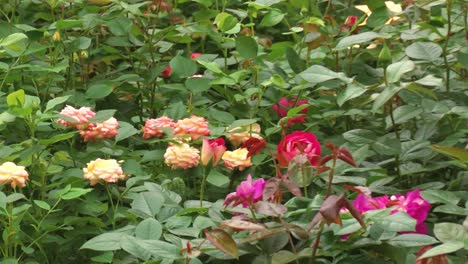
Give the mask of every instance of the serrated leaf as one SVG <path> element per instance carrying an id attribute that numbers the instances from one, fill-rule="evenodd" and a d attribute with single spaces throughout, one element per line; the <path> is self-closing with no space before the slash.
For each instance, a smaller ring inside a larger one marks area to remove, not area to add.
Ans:
<path id="1" fill-rule="evenodd" d="M 97 251 L 110 251 L 119 250 L 121 249 L 120 242 L 122 238 L 125 234 L 123 233 L 105 233 L 100 235 L 99 235 L 89 240 L 84 244 L 82 245 L 80 249 L 91 249 Z"/>
<path id="2" fill-rule="evenodd" d="M 62 97 L 57 97 L 52 99 L 48 101 L 46 107 L 45 112 L 47 112 L 53 109 L 54 107 L 67 101 L 70 96 L 60 96 Z"/>
<path id="3" fill-rule="evenodd" d="M 153 218 L 147 218 L 138 224 L 135 229 L 135 235 L 137 238 L 144 239 L 156 240 L 160 239 L 162 232 L 162 226 L 159 221 L 158 221 Z"/>
<path id="4" fill-rule="evenodd" d="M 422 259 L 440 255 L 445 254 L 451 253 L 463 248 L 464 246 L 463 242 L 455 241 L 450 241 L 448 242 L 443 244 L 432 248 L 424 253 L 419 259 Z"/>
<path id="5" fill-rule="evenodd" d="M 246 36 L 240 36 L 236 38 L 236 49 L 239 53 L 240 56 L 246 59 L 249 59 L 257 57 L 258 50 L 258 46 L 256 42 L 252 37 Z"/>
<path id="6" fill-rule="evenodd" d="M 406 48 L 405 52 L 407 56 L 412 58 L 421 60 L 434 61 L 439 58 L 442 54 L 443 50 L 440 46 L 432 42 L 415 42 Z"/>
<path id="7" fill-rule="evenodd" d="M 434 238 L 430 236 L 421 234 L 402 234 L 388 240 L 387 243 L 388 243 L 393 246 L 398 247 L 416 247 L 438 243 L 438 241 Z"/>
<path id="8" fill-rule="evenodd" d="M 464 242 L 465 232 L 464 228 L 462 225 L 453 223 L 437 223 L 434 227 L 434 233 L 435 235 L 440 241 L 445 243 L 451 241 L 455 241 Z"/>
<path id="9" fill-rule="evenodd" d="M 350 100 L 358 97 L 363 94 L 367 91 L 366 89 L 358 85 L 354 84 L 349 84 L 344 91 L 338 94 L 337 99 L 337 103 L 340 107 L 346 102 Z"/>
<path id="10" fill-rule="evenodd" d="M 311 83 L 320 83 L 331 80 L 336 79 L 338 79 L 346 83 L 351 83 L 352 79 L 348 78 L 344 73 L 340 72 L 335 72 L 323 66 L 319 65 L 313 65 L 304 71 L 298 74 L 302 79 Z"/>
<path id="11" fill-rule="evenodd" d="M 353 45 L 360 44 L 367 42 L 368 42 L 377 38 L 389 38 L 392 36 L 390 35 L 384 34 L 380 34 L 373 32 L 364 32 L 362 33 L 350 36 L 344 38 L 339 41 L 335 48 L 337 50 L 342 50 L 347 48 Z"/>
<path id="12" fill-rule="evenodd" d="M 408 61 L 403 61 L 397 62 L 392 64 L 387 67 L 386 71 L 387 77 L 386 75 L 387 81 L 388 83 L 392 83 L 400 81 L 402 75 L 413 70 L 415 67 L 415 63 L 410 60 L 406 60 Z"/>
<path id="13" fill-rule="evenodd" d="M 38 200 L 34 200 L 34 203 L 39 207 L 43 209 L 48 211 L 49 210 L 51 209 L 50 205 L 44 201 Z"/>

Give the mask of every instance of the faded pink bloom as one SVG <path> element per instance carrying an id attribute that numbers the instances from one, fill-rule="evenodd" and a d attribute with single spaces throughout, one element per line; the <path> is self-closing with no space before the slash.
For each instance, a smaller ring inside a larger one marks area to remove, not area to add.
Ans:
<path id="1" fill-rule="evenodd" d="M 273 110 L 282 118 L 287 116 L 287 112 L 292 108 L 294 108 L 308 103 L 308 101 L 306 100 L 296 100 L 296 98 L 289 100 L 287 98 L 283 97 L 273 106 Z M 290 126 L 297 123 L 303 123 L 305 122 L 305 118 L 303 115 L 299 115 L 288 119 L 287 124 L 289 126 Z M 300 111 L 301 114 L 305 114 L 308 112 L 308 108 L 305 108 Z"/>
<path id="2" fill-rule="evenodd" d="M 95 185 L 101 180 L 108 183 L 114 183 L 120 180 L 124 180 L 126 177 L 119 163 L 114 159 L 101 159 L 99 158 L 95 160 L 88 163 L 86 168 L 83 168 L 84 178 L 90 181 L 90 185 Z"/>
<path id="3" fill-rule="evenodd" d="M 96 113 L 92 111 L 90 107 L 82 107 L 78 109 L 76 109 L 72 106 L 66 105 L 66 107 L 65 108 L 61 110 L 60 114 L 68 117 L 72 119 L 76 120 L 76 122 L 71 122 L 60 119 L 57 120 L 57 122 L 65 126 L 72 126 L 79 130 L 86 129 L 89 123 L 90 119 L 94 117 Z"/>
<path id="4" fill-rule="evenodd" d="M 232 207 L 241 204 L 245 208 L 252 205 L 257 202 L 262 200 L 263 194 L 263 190 L 265 186 L 266 182 L 263 178 L 258 179 L 252 182 L 252 178 L 249 173 L 246 180 L 241 182 L 236 189 L 236 192 L 233 192 L 227 195 L 224 202 L 224 205 L 227 206 L 233 203 Z"/>
<path id="5" fill-rule="evenodd" d="M 26 185 L 26 180 L 30 179 L 29 178 L 29 175 L 24 166 L 17 166 L 15 163 L 11 162 L 4 162 L 0 167 L 0 184 L 10 184 L 12 188 L 16 188 L 16 186 L 25 187 Z"/>
<path id="6" fill-rule="evenodd" d="M 290 161 L 298 155 L 301 154 L 306 156 L 312 166 L 317 166 L 320 160 L 321 148 L 320 144 L 317 139 L 313 133 L 300 131 L 296 131 L 292 133 L 287 135 L 282 139 L 278 145 L 277 150 L 277 158 L 281 166 L 287 166 Z"/>
<path id="7" fill-rule="evenodd" d="M 202 136 L 207 136 L 210 134 L 210 130 L 208 128 L 208 121 L 205 120 L 205 118 L 193 115 L 189 118 L 187 118 L 180 120 L 177 121 L 174 131 L 174 135 L 190 135 L 192 140 L 195 140 Z"/>
<path id="8" fill-rule="evenodd" d="M 248 167 L 252 166 L 251 159 L 251 158 L 247 156 L 249 151 L 245 148 L 240 148 L 233 151 L 228 151 L 224 152 L 222 158 L 226 167 L 232 170 L 236 168 L 237 168 L 241 171 Z"/>
<path id="9" fill-rule="evenodd" d="M 169 146 L 166 150 L 164 155 L 165 163 L 173 169 L 179 169 L 177 168 L 186 169 L 196 167 L 199 163 L 200 158 L 199 154 L 199 150 L 192 147 L 185 143 L 180 144 L 174 144 Z"/>
<path id="10" fill-rule="evenodd" d="M 220 138 L 215 139 L 211 140 L 204 138 L 203 141 L 201 152 L 201 162 L 203 166 L 207 166 L 210 160 L 212 160 L 212 166 L 216 166 L 219 161 L 222 157 L 226 150 L 224 139 Z"/>
<path id="11" fill-rule="evenodd" d="M 202 55 L 201 53 L 195 52 L 191 54 L 191 59 L 193 60 Z"/>
<path id="12" fill-rule="evenodd" d="M 154 119 L 148 119 L 145 121 L 145 125 L 143 129 L 143 138 L 147 139 L 150 138 L 154 137 L 158 138 L 162 136 L 164 133 L 164 131 L 160 129 L 165 128 L 171 129 L 175 128 L 175 124 L 172 119 L 166 116 L 161 116 L 161 117 Z"/>
<path id="13" fill-rule="evenodd" d="M 401 211 L 405 212 L 417 221 L 416 229 L 415 233 L 426 234 L 427 232 L 427 228 L 424 222 L 431 208 L 431 204 L 427 201 L 421 197 L 419 188 L 415 190 L 409 192 L 404 195 L 396 194 L 398 195 L 391 196 L 390 201 L 386 206 L 394 206 L 393 209 L 392 214 Z"/>
<path id="14" fill-rule="evenodd" d="M 99 140 L 105 138 L 111 138 L 115 137 L 118 133 L 118 129 L 119 125 L 117 120 L 113 117 L 109 119 L 108 120 L 101 123 L 95 123 L 88 125 L 88 127 L 80 132 L 81 137 L 83 138 L 85 142 L 94 141 Z"/>
<path id="15" fill-rule="evenodd" d="M 261 128 L 259 124 L 255 123 L 253 124 L 240 127 L 236 127 L 228 131 L 229 133 L 227 136 L 228 140 L 236 147 L 242 144 L 252 137 L 260 140 L 264 140 L 263 139 L 259 134 L 261 132 Z"/>

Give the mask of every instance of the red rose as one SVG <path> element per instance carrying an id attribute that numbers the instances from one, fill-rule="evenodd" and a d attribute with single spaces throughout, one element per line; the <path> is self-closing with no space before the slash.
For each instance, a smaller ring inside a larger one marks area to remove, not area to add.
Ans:
<path id="1" fill-rule="evenodd" d="M 291 99 L 293 100 L 288 100 L 287 98 L 283 97 L 273 106 L 273 110 L 281 117 L 283 117 L 287 116 L 287 111 L 291 109 L 292 108 L 302 105 L 306 104 L 309 102 L 306 100 L 296 100 L 296 98 Z M 304 123 L 306 118 L 302 115 L 298 116 L 296 116 L 288 119 L 287 125 L 290 126 L 297 123 Z M 309 111 L 307 107 L 300 111 L 301 114 L 305 114 Z"/>
<path id="2" fill-rule="evenodd" d="M 161 75 L 160 73 L 161 77 L 166 78 L 170 77 L 172 72 L 172 70 L 171 66 L 166 66 L 164 71 L 162 73 L 161 71 Z"/>
<path id="3" fill-rule="evenodd" d="M 195 53 L 191 53 L 191 59 L 194 60 L 198 57 L 202 55 L 201 53 L 193 52 Z"/>
<path id="4" fill-rule="evenodd" d="M 306 155 L 309 161 L 312 166 L 317 166 L 320 160 L 321 148 L 320 144 L 317 139 L 313 133 L 300 131 L 296 131 L 291 134 L 285 136 L 280 142 L 277 149 L 277 158 L 281 166 L 287 166 L 290 161 L 299 154 Z"/>

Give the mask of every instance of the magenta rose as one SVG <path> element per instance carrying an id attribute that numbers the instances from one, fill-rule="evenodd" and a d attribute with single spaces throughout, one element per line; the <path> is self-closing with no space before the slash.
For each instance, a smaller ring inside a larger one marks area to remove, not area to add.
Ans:
<path id="1" fill-rule="evenodd" d="M 309 102 L 306 100 L 296 100 L 296 98 L 291 99 L 293 100 L 288 100 L 287 98 L 283 97 L 273 106 L 273 109 L 281 118 L 287 116 L 287 112 L 292 108 L 302 105 L 306 104 Z M 299 116 L 296 116 L 288 119 L 287 124 L 289 126 L 290 126 L 297 123 L 304 123 L 306 118 L 302 115 Z M 309 111 L 307 107 L 300 111 L 301 114 L 305 114 Z"/>
<path id="2" fill-rule="evenodd" d="M 287 166 L 290 161 L 299 154 L 306 155 L 309 161 L 312 166 L 317 166 L 320 160 L 321 148 L 320 144 L 317 139 L 313 133 L 300 131 L 297 131 L 285 136 L 278 145 L 277 152 L 277 158 L 281 166 Z"/>

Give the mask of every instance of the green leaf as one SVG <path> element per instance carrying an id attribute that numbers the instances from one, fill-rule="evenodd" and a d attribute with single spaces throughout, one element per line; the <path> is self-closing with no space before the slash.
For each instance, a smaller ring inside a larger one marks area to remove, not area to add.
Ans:
<path id="1" fill-rule="evenodd" d="M 7 103 L 9 107 L 16 106 L 22 107 L 24 105 L 26 98 L 25 93 L 23 89 L 20 89 L 7 95 Z"/>
<path id="2" fill-rule="evenodd" d="M 403 212 L 398 212 L 396 213 L 391 215 L 383 218 L 380 222 L 381 223 L 383 228 L 387 231 L 400 232 L 410 231 L 414 231 L 416 226 L 416 220 L 405 213 Z"/>
<path id="3" fill-rule="evenodd" d="M 453 223 L 437 223 L 434 227 L 434 233 L 437 238 L 438 239 L 442 242 L 456 241 L 464 243 L 465 232 L 464 228 L 462 225 Z"/>
<path id="4" fill-rule="evenodd" d="M 323 66 L 319 65 L 313 65 L 304 71 L 298 74 L 302 79 L 311 83 L 320 83 L 331 80 L 336 79 L 338 79 L 346 83 L 351 83 L 352 79 L 348 78 L 344 73 L 339 72 L 335 72 Z"/>
<path id="5" fill-rule="evenodd" d="M 443 50 L 440 46 L 432 42 L 415 42 L 406 48 L 405 52 L 407 56 L 416 59 L 430 61 L 434 61 L 439 58 L 442 54 Z"/>
<path id="6" fill-rule="evenodd" d="M 137 238 L 127 235 L 123 235 L 120 241 L 120 246 L 123 250 L 132 255 L 138 258 L 146 261 L 147 260 L 151 258 L 151 252 L 143 246 L 141 245 L 142 241 Z"/>
<path id="7" fill-rule="evenodd" d="M 403 234 L 395 237 L 387 241 L 390 245 L 397 247 L 418 247 L 426 245 L 430 245 L 438 242 L 436 239 L 430 236 L 421 234 Z"/>
<path id="8" fill-rule="evenodd" d="M 457 205 L 460 200 L 460 197 L 459 197 L 454 193 L 450 191 L 438 190 L 425 190 L 421 192 L 421 196 L 430 203 L 432 204 L 437 203 L 441 203 L 448 204 Z"/>
<path id="9" fill-rule="evenodd" d="M 236 38 L 236 49 L 239 53 L 240 56 L 246 59 L 256 58 L 257 56 L 258 50 L 258 46 L 256 42 L 252 37 L 246 36 L 240 36 Z"/>
<path id="10" fill-rule="evenodd" d="M 187 89 L 194 93 L 199 93 L 207 91 L 211 88 L 211 84 L 209 79 L 201 77 L 190 77 L 185 81 L 185 85 Z"/>
<path id="11" fill-rule="evenodd" d="M 419 107 L 414 106 L 410 105 L 403 105 L 395 109 L 393 113 L 395 124 L 402 124 L 409 120 L 418 116 L 422 113 L 422 109 Z M 388 123 L 391 124 L 391 122 Z"/>
<path id="12" fill-rule="evenodd" d="M 81 20 L 68 19 L 66 20 L 58 20 L 55 24 L 56 29 L 60 30 L 69 29 L 76 27 L 78 27 L 82 25 L 83 21 Z"/>
<path id="13" fill-rule="evenodd" d="M 71 96 L 60 96 L 62 97 L 57 97 L 52 99 L 48 101 L 46 107 L 45 112 L 47 112 L 51 110 L 56 106 L 61 104 L 67 101 L 70 97 Z"/>
<path id="14" fill-rule="evenodd" d="M 110 251 L 119 250 L 121 249 L 120 242 L 123 236 L 125 236 L 125 233 L 105 233 L 100 235 L 99 235 L 87 241 L 86 243 L 82 245 L 80 249 L 89 249 L 97 251 Z"/>
<path id="15" fill-rule="evenodd" d="M 183 257 L 180 253 L 180 248 L 172 244 L 165 242 L 157 240 L 145 240 L 139 242 L 139 245 L 151 252 L 151 254 L 155 257 L 171 259 L 180 259 Z"/>
<path id="16" fill-rule="evenodd" d="M 23 194 L 19 193 L 14 193 L 9 195 L 8 195 L 5 200 L 7 204 L 8 203 L 12 203 L 22 199 L 26 199 L 26 198 Z"/>
<path id="17" fill-rule="evenodd" d="M 205 229 L 204 232 L 207 240 L 211 242 L 215 247 L 227 254 L 237 259 L 239 256 L 239 250 L 236 243 L 228 233 L 222 229 L 214 229 L 210 231 L 209 231 Z"/>
<path id="18" fill-rule="evenodd" d="M 55 135 L 49 138 L 39 140 L 39 144 L 46 146 L 65 140 L 66 140 L 73 137 L 79 132 L 76 131 L 72 131 L 74 132 L 71 132 Z"/>
<path id="19" fill-rule="evenodd" d="M 394 96 L 401 90 L 405 87 L 404 86 L 390 85 L 386 87 L 385 88 L 377 97 L 374 102 L 372 107 L 372 111 L 375 112 L 379 109 L 388 101 Z"/>
<path id="20" fill-rule="evenodd" d="M 120 121 L 119 120 L 119 125 L 118 132 L 117 136 L 115 138 L 116 142 L 126 139 L 138 133 L 139 131 L 132 125 L 126 122 Z"/>
<path id="21" fill-rule="evenodd" d="M 372 11 L 371 15 L 368 17 L 367 22 L 367 26 L 372 27 L 370 28 L 382 27 L 384 26 L 386 21 L 390 18 L 391 14 L 388 10 L 386 6 L 385 5 Z"/>
<path id="22" fill-rule="evenodd" d="M 114 115 L 117 110 L 113 109 L 107 109 L 109 110 L 104 110 L 98 111 L 94 117 L 90 120 L 90 122 L 95 123 L 103 122 L 108 120 L 112 117 L 114 116 Z"/>
<path id="23" fill-rule="evenodd" d="M 258 26 L 261 27 L 271 27 L 276 25 L 280 23 L 283 19 L 285 15 L 284 13 L 277 9 L 271 9 L 263 18 Z"/>
<path id="24" fill-rule="evenodd" d="M 436 145 L 432 145 L 432 149 L 442 154 L 459 160 L 463 162 L 468 163 L 468 151 L 463 149 L 452 147 Z"/>
<path id="25" fill-rule="evenodd" d="M 445 204 L 447 205 L 442 205 L 437 207 L 432 211 L 436 212 L 440 212 L 450 214 L 452 214 L 464 216 L 468 216 L 468 209 L 463 208 L 455 205 L 449 204 Z"/>
<path id="26" fill-rule="evenodd" d="M 197 61 L 198 63 L 202 65 L 207 69 L 215 73 L 223 74 L 223 72 L 219 65 L 217 63 L 213 62 L 209 62 L 198 60 Z"/>
<path id="27" fill-rule="evenodd" d="M 448 242 L 443 244 L 435 247 L 425 252 L 419 259 L 422 259 L 440 255 L 445 254 L 451 253 L 463 248 L 464 246 L 463 242 L 455 241 L 450 241 Z"/>
<path id="28" fill-rule="evenodd" d="M 226 187 L 229 183 L 230 180 L 229 177 L 228 177 L 216 170 L 211 170 L 209 174 L 207 179 L 208 183 L 221 188 Z"/>
<path id="29" fill-rule="evenodd" d="M 388 135 L 376 139 L 378 140 L 372 144 L 372 148 L 377 152 L 382 155 L 396 155 L 400 153 L 401 149 L 401 142 L 396 138 L 394 138 Z"/>
<path id="30" fill-rule="evenodd" d="M 295 73 L 299 73 L 303 71 L 304 70 L 306 66 L 305 63 L 299 56 L 294 49 L 288 46 L 288 47 L 285 48 L 285 55 L 288 62 L 291 68 Z"/>
<path id="31" fill-rule="evenodd" d="M 113 252 L 106 252 L 102 254 L 91 258 L 92 261 L 99 263 L 111 263 L 113 262 L 113 258 L 114 256 Z"/>
<path id="32" fill-rule="evenodd" d="M 111 94 L 112 93 L 114 88 L 112 84 L 110 83 L 100 83 L 98 84 L 94 84 L 89 87 L 85 94 L 87 98 L 94 99 L 100 99 L 105 97 Z"/>
<path id="33" fill-rule="evenodd" d="M 240 120 L 236 120 L 229 126 L 228 130 L 230 130 L 234 128 L 248 126 L 253 124 L 257 122 L 259 120 L 255 119 L 238 119 Z"/>
<path id="34" fill-rule="evenodd" d="M 180 56 L 176 56 L 169 63 L 172 69 L 172 75 L 178 78 L 186 78 L 190 77 L 195 74 L 197 70 L 197 66 L 195 62 L 190 59 Z"/>
<path id="35" fill-rule="evenodd" d="M 125 16 L 118 16 L 110 21 L 106 21 L 106 25 L 107 25 L 111 33 L 116 36 L 126 36 L 130 33 L 130 29 L 133 24 L 131 20 Z"/>
<path id="36" fill-rule="evenodd" d="M 160 239 L 162 232 L 162 226 L 159 221 L 156 220 L 152 218 L 147 218 L 138 224 L 135 229 L 135 235 L 136 237 L 141 239 L 158 240 Z"/>
<path id="37" fill-rule="evenodd" d="M 358 34 L 349 36 L 344 38 L 340 40 L 335 48 L 335 50 L 342 50 L 354 45 L 363 43 L 368 42 L 377 38 L 382 38 L 386 39 L 391 37 L 391 35 L 384 34 L 380 34 L 373 32 L 365 32 Z"/>
<path id="38" fill-rule="evenodd" d="M 50 205 L 44 201 L 38 200 L 34 200 L 34 203 L 39 207 L 43 209 L 48 211 L 49 210 L 51 209 Z"/>
<path id="39" fill-rule="evenodd" d="M 159 212 L 161 208 L 164 203 L 164 198 L 162 194 L 155 192 L 142 192 L 137 195 L 133 201 L 131 205 L 132 210 L 133 210 L 141 215 L 145 218 L 151 217 L 155 217 Z"/>
<path id="40" fill-rule="evenodd" d="M 349 84 L 344 91 L 338 94 L 337 99 L 337 103 L 340 107 L 346 102 L 350 100 L 358 97 L 365 93 L 367 90 L 361 86 L 356 84 Z"/>
<path id="41" fill-rule="evenodd" d="M 402 61 L 394 63 L 388 66 L 386 70 L 387 77 L 387 81 L 388 83 L 392 83 L 400 81 L 402 75 L 413 70 L 415 67 L 414 61 L 408 60 L 406 61 Z"/>
<path id="42" fill-rule="evenodd" d="M 343 137 L 350 142 L 358 144 L 371 144 L 375 142 L 377 138 L 376 134 L 373 131 L 364 129 L 354 129 L 356 130 L 351 130 L 344 133 Z"/>
<path id="43" fill-rule="evenodd" d="M 75 199 L 83 195 L 92 191 L 94 190 L 91 188 L 84 189 L 82 188 L 71 188 L 69 191 L 61 195 L 61 199 L 66 200 L 70 200 Z"/>
<path id="44" fill-rule="evenodd" d="M 22 33 L 14 33 L 12 34 L 7 36 L 7 37 L 0 39 L 0 47 L 5 47 L 12 46 L 22 41 L 23 40 L 28 39 L 27 35 L 26 35 Z"/>

